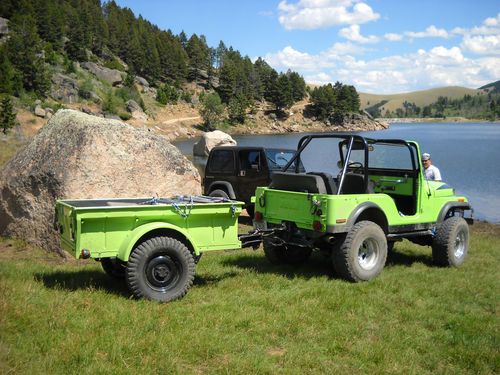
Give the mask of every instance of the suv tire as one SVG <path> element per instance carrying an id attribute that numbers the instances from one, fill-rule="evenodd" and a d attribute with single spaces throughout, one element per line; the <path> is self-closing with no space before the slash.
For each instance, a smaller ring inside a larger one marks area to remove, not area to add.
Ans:
<path id="1" fill-rule="evenodd" d="M 451 217 L 446 220 L 437 228 L 436 235 L 432 244 L 432 254 L 434 263 L 441 266 L 450 266 L 457 267 L 463 264 L 467 255 L 469 244 L 469 230 L 467 222 L 461 217 Z"/>
<path id="2" fill-rule="evenodd" d="M 382 270 L 386 262 L 388 246 L 385 234 L 381 227 L 375 223 L 370 221 L 360 221 L 353 226 L 338 250 L 333 252 L 333 265 L 338 275 L 347 280 L 354 282 L 367 281 L 376 277 Z"/>

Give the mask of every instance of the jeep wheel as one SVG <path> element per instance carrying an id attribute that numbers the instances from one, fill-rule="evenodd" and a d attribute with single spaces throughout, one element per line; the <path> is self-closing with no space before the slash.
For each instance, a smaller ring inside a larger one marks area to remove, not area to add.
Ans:
<path id="1" fill-rule="evenodd" d="M 363 281 L 367 281 L 376 277 L 382 270 L 386 261 L 388 248 L 385 234 L 381 228 L 375 223 L 368 221 L 361 221 L 354 225 L 347 235 L 344 241 L 338 250 L 333 252 L 333 257 L 334 267 L 337 274 L 347 280 L 355 282 Z"/>
<path id="2" fill-rule="evenodd" d="M 110 276 L 117 279 L 125 279 L 126 265 L 115 258 L 102 258 L 101 260 L 101 264 L 104 271 Z"/>
<path id="3" fill-rule="evenodd" d="M 436 235 L 432 244 L 432 254 L 434 263 L 443 266 L 452 266 L 457 267 L 464 263 L 468 251 L 469 243 L 469 229 L 466 221 L 460 217 L 451 217 L 443 222 L 437 229 Z"/>
<path id="4" fill-rule="evenodd" d="M 191 286 L 194 278 L 195 270 L 195 265 L 193 257 L 191 253 L 184 244 L 170 237 L 154 237 L 142 243 L 134 249 L 130 257 L 127 265 L 126 276 L 127 283 L 132 293 L 139 298 L 144 298 L 161 302 L 168 302 L 183 297 Z"/>
<path id="5" fill-rule="evenodd" d="M 297 246 L 287 245 L 289 246 L 281 245 L 275 245 L 270 242 L 265 240 L 263 243 L 264 253 L 269 262 L 275 265 L 286 264 L 296 265 L 304 263 L 311 255 L 312 249 L 308 248 L 304 248 Z"/>
<path id="6" fill-rule="evenodd" d="M 214 197 L 221 197 L 227 199 L 229 199 L 229 197 L 227 193 L 223 190 L 221 189 L 217 189 L 210 192 L 209 196 Z"/>

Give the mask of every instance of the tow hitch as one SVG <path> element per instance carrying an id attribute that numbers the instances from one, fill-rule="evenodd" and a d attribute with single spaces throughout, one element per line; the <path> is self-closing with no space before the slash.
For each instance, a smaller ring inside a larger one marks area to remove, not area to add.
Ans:
<path id="1" fill-rule="evenodd" d="M 242 244 L 241 248 L 251 247 L 256 250 L 260 245 L 265 237 L 272 236 L 279 232 L 286 230 L 285 224 L 280 227 L 276 227 L 269 229 L 264 229 L 258 228 L 246 234 L 239 234 L 238 237 Z"/>

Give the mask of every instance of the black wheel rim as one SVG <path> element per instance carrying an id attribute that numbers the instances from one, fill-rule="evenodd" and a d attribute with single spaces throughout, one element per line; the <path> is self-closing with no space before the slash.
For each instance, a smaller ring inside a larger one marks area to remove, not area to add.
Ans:
<path id="1" fill-rule="evenodd" d="M 174 258 L 168 255 L 160 255 L 149 260 L 145 270 L 147 282 L 152 289 L 161 292 L 165 292 L 175 287 L 180 279 L 182 272 L 182 265 Z"/>

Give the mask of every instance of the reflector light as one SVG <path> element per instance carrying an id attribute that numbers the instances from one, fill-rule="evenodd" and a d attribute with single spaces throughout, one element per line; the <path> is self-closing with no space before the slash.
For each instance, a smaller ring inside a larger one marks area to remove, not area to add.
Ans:
<path id="1" fill-rule="evenodd" d="M 465 202 L 465 199 L 464 198 L 460 198 L 459 197 L 458 202 Z"/>
<path id="2" fill-rule="evenodd" d="M 336 222 L 338 224 L 344 223 L 348 220 L 344 219 L 337 219 Z"/>
<path id="3" fill-rule="evenodd" d="M 254 220 L 256 221 L 260 221 L 264 218 L 263 217 L 262 213 L 257 211 L 258 212 L 255 212 L 254 216 Z"/>
<path id="4" fill-rule="evenodd" d="M 322 225 L 320 221 L 314 221 L 313 224 L 313 229 L 316 231 L 321 231 L 322 227 Z"/>

